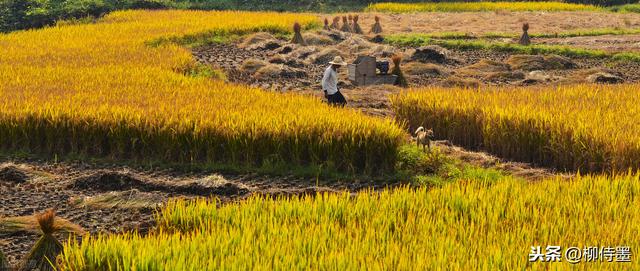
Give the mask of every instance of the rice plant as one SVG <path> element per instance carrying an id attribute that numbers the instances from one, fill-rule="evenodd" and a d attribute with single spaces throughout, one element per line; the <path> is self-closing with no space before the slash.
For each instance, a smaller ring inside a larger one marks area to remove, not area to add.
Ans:
<path id="1" fill-rule="evenodd" d="M 95 24 L 71 25 L 0 35 L 0 110 L 0 150 L 52 157 L 75 156 L 129 161 L 171 163 L 183 165 L 226 165 L 259 166 L 276 163 L 298 166 L 318 165 L 347 172 L 373 172 L 392 168 L 397 147 L 402 140 L 403 130 L 392 121 L 368 117 L 353 110 L 330 108 L 317 99 L 291 94 L 272 93 L 249 87 L 229 84 L 210 78 L 188 76 L 197 65 L 188 50 L 170 41 L 192 40 L 262 31 L 288 33 L 295 21 L 305 28 L 317 23 L 317 17 L 308 14 L 182 11 L 123 11 L 109 14 Z"/>
<path id="2" fill-rule="evenodd" d="M 639 85 L 633 84 L 612 86 L 606 85 L 587 85 L 548 87 L 543 89 L 511 88 L 493 88 L 477 90 L 432 88 L 415 90 L 392 97 L 392 106 L 398 118 L 408 123 L 410 127 L 426 126 L 433 127 L 436 137 L 449 139 L 458 144 L 472 148 L 481 148 L 502 157 L 549 166 L 565 170 L 576 170 L 596 172 L 625 171 L 630 168 L 640 170 L 640 137 L 636 131 L 640 129 L 637 90 Z"/>
<path id="3" fill-rule="evenodd" d="M 466 12 L 489 11 L 505 10 L 510 11 L 600 11 L 605 9 L 590 5 L 557 2 L 425 2 L 423 3 L 380 3 L 370 4 L 366 10 L 373 12 L 387 12 L 400 13 L 423 12 Z"/>
<path id="4" fill-rule="evenodd" d="M 527 262 L 532 246 L 558 245 L 563 248 L 593 246 L 628 246 L 633 250 L 640 245 L 640 211 L 637 207 L 640 202 L 640 182 L 636 173 L 610 177 L 594 176 L 578 176 L 570 181 L 555 179 L 532 183 L 514 179 L 460 181 L 432 189 L 408 187 L 392 190 L 362 192 L 354 196 L 346 193 L 287 198 L 252 197 L 246 201 L 220 206 L 215 200 L 171 201 L 157 217 L 159 231 L 144 237 L 136 234 L 94 236 L 79 243 L 68 244 L 59 260 L 61 270 L 98 270 L 107 268 L 121 270 L 351 270 L 362 269 L 391 270 L 412 270 L 416 268 L 431 270 L 559 270 L 571 269 L 632 270 L 640 268 L 634 254 L 630 263 L 621 263 L 601 261 L 573 265 L 565 261 L 554 263 Z"/>

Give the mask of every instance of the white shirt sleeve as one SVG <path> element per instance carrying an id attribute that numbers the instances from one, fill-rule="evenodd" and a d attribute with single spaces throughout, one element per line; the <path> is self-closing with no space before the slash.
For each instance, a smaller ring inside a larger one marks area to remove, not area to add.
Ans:
<path id="1" fill-rule="evenodd" d="M 337 88 L 337 75 L 335 71 L 333 70 L 331 66 L 330 66 L 325 70 L 322 81 L 322 86 L 323 90 L 326 90 L 328 95 L 332 95 L 334 94 L 338 91 Z"/>

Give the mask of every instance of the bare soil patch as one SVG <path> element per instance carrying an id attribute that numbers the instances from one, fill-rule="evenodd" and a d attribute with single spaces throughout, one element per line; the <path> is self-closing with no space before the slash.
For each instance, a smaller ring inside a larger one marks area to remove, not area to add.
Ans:
<path id="1" fill-rule="evenodd" d="M 593 12 L 525 12 L 494 11 L 490 12 L 462 12 L 456 13 L 446 12 L 402 14 L 378 13 L 359 13 L 361 26 L 367 30 L 375 23 L 374 19 L 376 15 L 380 17 L 383 30 L 383 34 L 408 33 L 460 32 L 475 35 L 490 33 L 508 33 L 521 34 L 522 23 L 528 22 L 530 25 L 529 34 L 563 32 L 584 29 L 619 28 L 623 29 L 630 28 L 637 28 L 640 24 L 640 14 L 628 13 Z M 318 15 L 323 18 L 331 16 Z"/>
<path id="2" fill-rule="evenodd" d="M 634 35 L 613 35 L 591 36 L 560 38 L 535 38 L 534 42 L 538 44 L 558 45 L 575 47 L 579 48 L 603 50 L 609 52 L 615 53 L 622 52 L 640 52 L 640 35 Z"/>

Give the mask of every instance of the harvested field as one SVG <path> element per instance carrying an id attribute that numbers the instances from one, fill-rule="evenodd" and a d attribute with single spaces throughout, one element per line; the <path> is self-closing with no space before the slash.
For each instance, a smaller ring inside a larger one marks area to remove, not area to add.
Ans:
<path id="1" fill-rule="evenodd" d="M 632 29 L 640 26 L 640 14 L 634 13 L 582 12 L 513 12 L 498 11 L 494 12 L 472 12 L 450 13 L 446 12 L 430 13 L 398 14 L 374 13 L 360 13 L 360 24 L 366 29 L 375 23 L 374 17 L 379 15 L 385 35 L 400 33 L 434 33 L 449 32 L 466 33 L 474 35 L 481 35 L 487 33 L 511 33 L 517 35 L 521 34 L 521 25 L 525 22 L 530 23 L 529 34 L 544 33 L 550 34 L 583 29 L 596 29 L 609 28 Z M 318 15 L 323 18 L 326 16 Z"/>
<path id="2" fill-rule="evenodd" d="M 561 45 L 574 47 L 577 48 L 604 50 L 608 52 L 640 52 L 640 35 L 601 35 L 603 36 L 587 37 L 589 36 L 581 37 L 555 38 L 533 38 L 534 42 L 538 44 Z"/>

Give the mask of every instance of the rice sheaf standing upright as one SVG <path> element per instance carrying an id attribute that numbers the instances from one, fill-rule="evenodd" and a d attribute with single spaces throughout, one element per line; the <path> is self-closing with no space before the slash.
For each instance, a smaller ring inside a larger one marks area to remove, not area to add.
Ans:
<path id="1" fill-rule="evenodd" d="M 343 24 L 340 30 L 344 32 L 352 32 L 350 25 L 348 21 L 347 16 L 343 16 L 342 18 Z"/>
<path id="2" fill-rule="evenodd" d="M 324 24 L 323 29 L 326 30 L 330 30 L 329 22 L 327 18 L 324 19 Z"/>
<path id="3" fill-rule="evenodd" d="M 529 26 L 529 24 L 528 23 L 524 23 L 522 27 L 523 33 L 519 41 L 520 46 L 521 45 L 526 45 L 524 46 L 530 45 L 530 38 L 528 34 Z"/>
<path id="4" fill-rule="evenodd" d="M 394 64 L 394 66 L 391 73 L 397 76 L 396 82 L 395 84 L 401 87 L 408 87 L 408 83 L 400 67 L 401 60 L 402 60 L 401 56 L 396 54 L 392 56 L 392 60 Z"/>
<path id="5" fill-rule="evenodd" d="M 357 34 L 363 34 L 363 30 L 362 29 L 358 23 L 359 17 L 358 15 L 354 15 L 353 19 L 352 28 L 353 32 Z"/>
<path id="6" fill-rule="evenodd" d="M 375 34 L 379 34 L 383 32 L 383 30 L 380 23 L 380 17 L 376 15 L 375 18 L 375 22 L 370 31 L 370 32 Z"/>
<path id="7" fill-rule="evenodd" d="M 293 24 L 294 34 L 292 41 L 292 43 L 296 44 L 300 44 L 304 45 L 305 43 L 301 33 L 301 25 L 297 22 Z"/>
<path id="8" fill-rule="evenodd" d="M 333 21 L 330 27 L 332 28 L 330 29 L 334 29 L 339 30 L 340 26 L 339 27 L 340 17 L 341 16 L 337 16 L 333 18 Z"/>

